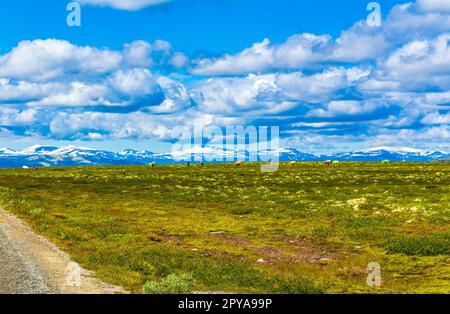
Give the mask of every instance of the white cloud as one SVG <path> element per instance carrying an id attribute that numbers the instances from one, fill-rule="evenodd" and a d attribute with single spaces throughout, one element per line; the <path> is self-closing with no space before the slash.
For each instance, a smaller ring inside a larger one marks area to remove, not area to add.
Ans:
<path id="1" fill-rule="evenodd" d="M 28 109 L 22 110 L 9 106 L 0 108 L 0 125 L 7 126 L 28 125 L 36 121 L 38 113 L 35 109 Z"/>
<path id="2" fill-rule="evenodd" d="M 319 117 L 326 118 L 333 117 L 341 115 L 357 115 L 366 113 L 371 112 L 378 107 L 374 104 L 369 102 L 364 102 L 352 100 L 345 100 L 341 101 L 332 101 L 328 103 L 322 108 L 315 109 L 311 110 L 308 114 L 309 117 Z"/>
<path id="3" fill-rule="evenodd" d="M 187 56 L 182 53 L 176 52 L 170 60 L 169 63 L 176 68 L 180 68 L 184 67 L 188 64 L 189 60 Z"/>
<path id="4" fill-rule="evenodd" d="M 385 37 L 385 33 L 379 31 L 379 29 L 368 27 L 366 21 L 360 21 L 351 28 L 343 32 L 336 40 L 328 55 L 324 57 L 327 60 L 334 61 L 355 63 L 363 61 L 372 60 L 381 54 L 389 48 L 390 44 Z"/>
<path id="5" fill-rule="evenodd" d="M 168 52 L 172 49 L 172 45 L 167 41 L 161 40 L 156 40 L 153 44 L 152 46 L 154 51 L 161 51 Z"/>
<path id="6" fill-rule="evenodd" d="M 151 54 L 152 50 L 152 45 L 145 41 L 135 41 L 129 44 L 125 44 L 124 49 L 123 56 L 126 63 L 132 66 L 146 67 L 150 67 L 152 64 Z"/>
<path id="7" fill-rule="evenodd" d="M 315 152 L 320 154 L 342 152 L 382 146 L 393 147 L 399 147 L 418 148 L 432 150 L 440 149 L 446 151 L 450 150 L 450 126 L 439 126 L 416 130 L 408 129 L 383 129 L 378 127 L 369 134 L 357 134 L 353 133 L 341 134 L 321 134 L 316 130 L 302 130 L 291 136 L 283 139 L 283 145 L 293 147 L 297 147 L 305 151 Z"/>
<path id="8" fill-rule="evenodd" d="M 424 1 L 420 1 L 417 6 L 411 3 L 395 6 L 383 22 L 382 28 L 370 28 L 361 20 L 334 39 L 327 35 L 297 34 L 280 43 L 273 43 L 267 39 L 237 53 L 214 58 L 195 59 L 175 50 L 169 42 L 158 40 L 152 43 L 140 40 L 125 44 L 122 51 L 76 45 L 57 39 L 25 41 L 9 52 L 0 56 L 0 133 L 5 127 L 22 126 L 19 132 L 44 133 L 50 128 L 49 137 L 94 140 L 136 138 L 150 138 L 169 139 L 175 126 L 192 126 L 195 120 L 205 124 L 248 124 L 263 119 L 294 128 L 287 131 L 310 145 L 345 147 L 368 141 L 382 145 L 393 145 L 423 141 L 432 144 L 449 138 L 450 82 L 450 17 L 442 3 L 429 1 L 427 10 Z M 92 1 L 125 9 L 138 9 L 156 2 L 136 1 L 105 1 Z M 194 74 L 210 77 L 206 78 L 186 76 L 186 68 Z M 340 134 L 348 130 L 346 135 L 330 135 L 338 129 Z M 363 117 L 369 121 L 356 121 Z"/>
<path id="9" fill-rule="evenodd" d="M 380 62 L 374 79 L 380 81 L 379 86 L 383 82 L 388 82 L 392 86 L 397 81 L 397 91 L 413 91 L 419 93 L 427 92 L 428 90 L 445 91 L 450 89 L 450 34 L 443 34 L 435 38 L 413 41 L 395 50 L 387 56 L 384 60 Z"/>
<path id="10" fill-rule="evenodd" d="M 330 40 L 330 36 L 318 36 L 310 34 L 301 34 L 290 37 L 285 43 L 279 45 L 271 44 L 267 38 L 262 43 L 256 43 L 252 46 L 235 55 L 226 55 L 220 58 L 194 60 L 193 74 L 202 75 L 232 75 L 253 72 L 263 72 L 268 70 L 283 69 L 299 69 L 308 67 L 322 59 L 321 52 Z"/>
<path id="11" fill-rule="evenodd" d="M 192 93 L 193 98 L 199 105 L 201 111 L 219 114 L 233 114 L 239 112 L 244 112 L 274 108 L 277 106 L 275 101 L 278 90 L 276 83 L 276 75 L 251 75 L 241 78 L 216 78 L 203 81 L 193 88 Z"/>
<path id="12" fill-rule="evenodd" d="M 414 41 L 398 49 L 391 54 L 386 61 L 385 66 L 388 70 L 392 72 L 397 76 L 424 75 L 435 74 L 450 74 L 450 48 L 449 44 L 450 38 L 450 34 L 444 34 L 433 40 L 428 40 Z"/>
<path id="13" fill-rule="evenodd" d="M 194 119 L 185 120 L 187 118 L 177 115 L 156 115 L 139 112 L 135 112 L 126 114 L 95 112 L 72 113 L 60 112 L 52 119 L 50 126 L 50 131 L 52 136 L 59 138 L 75 138 L 92 139 L 92 133 L 100 133 L 104 139 L 128 139 L 132 138 L 137 139 L 171 139 L 173 127 L 185 125 Z"/>
<path id="14" fill-rule="evenodd" d="M 65 85 L 62 90 L 34 102 L 29 103 L 30 106 L 91 106 L 103 104 L 107 104 L 108 88 L 101 84 L 88 84 L 76 81 L 69 84 L 70 85 Z"/>
<path id="15" fill-rule="evenodd" d="M 264 70 L 273 62 L 272 57 L 272 53 L 269 47 L 270 42 L 266 39 L 261 43 L 254 44 L 251 48 L 246 49 L 237 55 L 226 55 L 222 58 L 216 59 L 208 59 L 194 60 L 196 66 L 192 69 L 192 73 L 199 75 L 219 75 L 228 74 L 228 75 L 245 73 Z"/>
<path id="16" fill-rule="evenodd" d="M 92 75 L 104 73 L 117 69 L 122 61 L 122 55 L 116 52 L 89 47 L 85 47 L 77 46 L 62 40 L 49 39 L 45 40 L 23 41 L 10 52 L 4 55 L 0 56 L 0 77 L 6 77 L 18 79 L 33 80 L 37 81 L 53 79 L 66 75 L 75 75 L 82 73 L 85 75 Z"/>
<path id="17" fill-rule="evenodd" d="M 417 0 L 417 4 L 420 9 L 424 11 L 429 11 L 436 12 L 443 11 L 450 12 L 450 2 L 447 0 Z"/>
<path id="18" fill-rule="evenodd" d="M 8 79 L 0 79 L 0 102 L 23 102 L 36 100 L 46 96 L 62 88 L 63 84 L 59 83 L 38 83 L 23 81 L 12 82 Z"/>
<path id="19" fill-rule="evenodd" d="M 412 41 L 419 41 L 425 38 L 431 38 L 450 31 L 450 16 L 444 12 L 419 12 L 412 3 L 408 3 L 395 6 L 383 22 L 382 27 L 378 28 L 369 27 L 364 20 L 356 22 L 352 27 L 342 32 L 339 37 L 334 40 L 328 35 L 319 36 L 307 33 L 299 34 L 290 37 L 284 42 L 280 44 L 272 43 L 267 39 L 233 55 L 227 54 L 217 58 L 206 58 L 194 60 L 191 72 L 196 75 L 209 75 L 213 76 L 226 75 L 239 75 L 257 72 L 258 73 L 282 70 L 314 69 L 326 67 L 331 63 L 375 63 L 400 46 L 405 45 Z M 444 8 L 449 2 L 445 0 L 445 5 L 437 1 L 428 0 L 434 7 Z"/>
<path id="20" fill-rule="evenodd" d="M 134 11 L 139 10 L 146 7 L 163 3 L 171 1 L 172 0 L 77 0 L 83 4 L 88 4 L 102 6 L 109 6 L 118 9 Z"/>
<path id="21" fill-rule="evenodd" d="M 64 40 L 48 39 L 46 40 L 22 41 L 8 53 L 0 56 L 0 77 L 14 79 L 32 81 L 47 81 L 73 77 L 90 78 L 111 73 L 122 68 L 148 68 L 153 65 L 152 52 L 162 52 L 166 56 L 180 59 L 181 54 L 173 54 L 171 45 L 168 41 L 156 40 L 153 44 L 140 40 L 124 45 L 123 51 L 115 51 L 104 48 L 100 49 L 88 46 L 78 46 Z M 165 60 L 159 60 L 160 66 L 164 65 Z"/>
<path id="22" fill-rule="evenodd" d="M 301 72 L 266 74 L 257 75 L 253 74 L 243 77 L 214 78 L 198 82 L 191 90 L 192 97 L 197 103 L 201 111 L 218 114 L 240 114 L 245 112 L 248 117 L 255 114 L 281 113 L 301 104 L 312 103 L 316 104 L 328 101 L 334 97 L 338 97 L 339 92 L 357 84 L 361 80 L 366 78 L 370 74 L 370 70 L 355 68 L 346 69 L 342 67 L 328 68 L 322 72 L 306 75 Z"/>
<path id="23" fill-rule="evenodd" d="M 89 132 L 87 135 L 87 137 L 91 140 L 99 140 L 103 139 L 103 135 L 99 133 L 93 132 Z"/>
<path id="24" fill-rule="evenodd" d="M 363 91 L 382 91 L 380 92 L 386 91 L 397 90 L 401 87 L 401 83 L 397 81 L 393 80 L 379 80 L 375 78 L 371 78 L 371 79 L 365 81 L 358 85 L 358 89 L 362 90 Z"/>
<path id="25" fill-rule="evenodd" d="M 378 134 L 374 136 L 365 136 L 364 140 L 371 144 L 372 147 L 377 146 L 407 146 L 414 147 L 419 143 L 424 146 L 430 145 L 435 149 L 443 144 L 447 147 L 450 147 L 448 140 L 450 139 L 450 126 L 440 126 L 416 130 L 411 129 L 389 130 L 379 130 Z"/>
<path id="26" fill-rule="evenodd" d="M 157 113 L 173 113 L 181 110 L 187 107 L 191 106 L 191 100 L 188 89 L 182 84 L 169 78 L 165 77 L 158 77 L 158 83 L 164 92 L 165 99 L 160 105 L 154 106 L 150 108 L 151 111 Z"/>
<path id="27" fill-rule="evenodd" d="M 315 73 L 308 76 L 300 72 L 295 72 L 284 74 L 278 74 L 276 82 L 285 98 L 294 101 L 313 103 L 325 102 L 334 96 L 341 90 L 346 89 L 354 85 L 360 80 L 366 77 L 370 74 L 370 71 L 357 68 L 346 69 L 342 67 L 336 67 L 334 68 L 329 68 L 321 72 Z"/>
<path id="28" fill-rule="evenodd" d="M 155 77 L 151 74 L 149 70 L 145 69 L 132 69 L 130 70 L 120 70 L 113 74 L 109 81 L 114 89 L 114 90 L 124 94 L 129 95 L 135 97 L 140 97 L 156 93 L 158 90 L 158 86 Z"/>
<path id="29" fill-rule="evenodd" d="M 441 106 L 445 105 L 450 106 L 450 91 L 446 91 L 442 92 L 439 92 L 425 93 L 424 98 L 425 96 L 425 103 L 426 103 L 433 106 Z"/>
<path id="30" fill-rule="evenodd" d="M 433 112 L 425 116 L 421 121 L 422 123 L 427 124 L 449 124 L 450 126 L 450 113 L 447 113 L 442 115 L 437 112 Z"/>
<path id="31" fill-rule="evenodd" d="M 391 10 L 383 26 L 383 31 L 386 35 L 387 40 L 394 45 L 399 43 L 401 44 L 411 40 L 422 39 L 428 37 L 433 37 L 450 29 L 450 16 L 444 12 L 421 12 L 417 10 L 413 3 L 408 3 L 404 4 L 398 5 Z"/>
<path id="32" fill-rule="evenodd" d="M 158 99 L 160 93 L 168 97 L 161 105 L 160 111 L 172 111 L 183 107 L 182 103 L 187 103 L 188 92 L 181 83 L 175 88 L 176 83 L 169 84 L 159 75 L 153 75 L 147 67 L 153 66 L 152 51 L 158 51 L 169 57 L 173 56 L 171 44 L 165 41 L 158 40 L 151 44 L 144 41 L 136 41 L 124 45 L 123 51 L 115 51 L 84 46 L 77 46 L 63 40 L 47 39 L 49 40 L 22 41 L 15 48 L 0 57 L 0 102 L 7 103 L 15 103 L 20 102 L 25 105 L 37 107 L 86 106 L 133 106 L 138 99 L 142 103 L 135 107 L 135 111 L 144 106 L 159 106 Z M 158 82 L 159 78 L 165 87 L 160 86 Z M 152 97 L 156 97 L 149 103 L 145 102 Z M 158 60 L 162 67 L 164 60 Z"/>

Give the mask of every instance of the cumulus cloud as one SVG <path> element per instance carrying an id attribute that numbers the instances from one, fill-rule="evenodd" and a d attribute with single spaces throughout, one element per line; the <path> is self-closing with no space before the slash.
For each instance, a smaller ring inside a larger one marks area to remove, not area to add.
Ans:
<path id="1" fill-rule="evenodd" d="M 199 105 L 202 110 L 211 113 L 226 113 L 230 114 L 258 109 L 265 108 L 274 106 L 273 100 L 278 89 L 275 82 L 275 76 L 271 75 L 261 76 L 252 75 L 242 78 L 225 78 L 211 79 L 201 82 L 198 86 L 193 88 L 192 93 L 194 99 Z"/>
<path id="2" fill-rule="evenodd" d="M 22 110 L 9 106 L 5 107 L 0 107 L 0 125 L 5 126 L 21 126 L 28 125 L 36 121 L 38 114 L 37 110 L 32 109 L 28 109 Z"/>
<path id="3" fill-rule="evenodd" d="M 4 55 L 0 56 L 0 77 L 4 77 L 37 81 L 47 80 L 57 78 L 66 75 L 76 75 L 81 73 L 84 75 L 93 75 L 105 73 L 117 69 L 122 61 L 122 55 L 118 52 L 90 47 L 85 47 L 77 46 L 62 40 L 49 39 L 45 40 L 23 41 L 10 52 Z"/>
<path id="4" fill-rule="evenodd" d="M 158 83 L 161 88 L 164 92 L 164 100 L 160 105 L 150 107 L 149 110 L 155 113 L 173 113 L 178 112 L 192 105 L 191 97 L 187 88 L 182 84 L 176 81 L 166 77 L 158 77 Z"/>
<path id="5" fill-rule="evenodd" d="M 342 67 L 332 67 L 310 75 L 306 75 L 301 72 L 283 73 L 278 75 L 277 85 L 282 89 L 284 95 L 289 99 L 301 102 L 318 103 L 326 101 L 332 98 L 338 97 L 338 92 L 346 92 L 344 91 L 356 85 L 361 81 L 368 77 L 370 73 L 370 69 L 364 69 L 355 67 L 347 69 Z"/>
<path id="6" fill-rule="evenodd" d="M 395 6 L 383 22 L 380 28 L 369 27 L 364 20 L 356 22 L 352 27 L 344 31 L 335 39 L 328 35 L 317 35 L 306 33 L 290 36 L 283 44 L 272 43 L 267 39 L 233 55 L 228 54 L 218 57 L 197 59 L 193 61 L 191 72 L 196 75 L 209 75 L 213 76 L 268 72 L 279 70 L 299 70 L 323 67 L 338 63 L 352 63 L 356 64 L 367 63 L 374 64 L 398 47 L 409 44 L 411 41 L 438 36 L 445 32 L 450 31 L 450 16 L 442 10 L 438 12 L 424 12 L 417 10 L 417 6 L 424 6 L 420 3 L 416 6 L 410 3 Z M 438 0 L 424 0 L 427 6 L 444 9 L 447 5 Z"/>
<path id="7" fill-rule="evenodd" d="M 329 35 L 300 34 L 289 37 L 283 44 L 274 44 L 267 39 L 233 55 L 226 55 L 216 58 L 206 58 L 193 60 L 192 73 L 196 75 L 210 75 L 214 76 L 227 75 L 237 75 L 249 73 L 259 73 L 280 70 L 294 70 L 313 69 L 326 66 L 336 62 L 347 63 L 355 63 L 367 60 L 372 60 L 387 50 L 390 45 L 383 34 L 375 31 L 363 22 L 358 22 L 354 27 L 342 33 L 340 37 L 333 41 Z"/>
<path id="8" fill-rule="evenodd" d="M 159 87 L 157 84 L 155 77 L 151 74 L 149 70 L 140 68 L 137 68 L 129 70 L 120 70 L 113 74 L 109 80 L 114 90 L 121 93 L 135 97 L 141 97 L 153 94 L 157 92 Z"/>
<path id="9" fill-rule="evenodd" d="M 446 34 L 438 37 L 437 39 L 429 40 L 414 41 L 406 45 L 395 51 L 390 55 L 385 64 L 386 68 L 392 72 L 399 73 L 406 75 L 431 74 L 450 74 L 450 45 L 449 47 L 450 34 Z"/>
<path id="10" fill-rule="evenodd" d="M 61 91 L 53 91 L 51 94 L 28 104 L 31 106 L 92 106 L 100 104 L 106 104 L 107 100 L 108 91 L 107 87 L 101 84 L 88 84 L 78 81 L 62 86 Z"/>
<path id="11" fill-rule="evenodd" d="M 0 79 L 0 102 L 26 102 L 36 100 L 44 97 L 52 93 L 56 90 L 60 90 L 63 84 L 50 82 L 51 83 L 38 83 L 26 81 L 12 81 L 9 79 L 2 78 L 4 79 Z"/>
<path id="12" fill-rule="evenodd" d="M 436 12 L 443 11 L 450 12 L 450 2 L 446 0 L 417 0 L 417 4 L 420 9 L 424 11 L 432 11 Z"/>
<path id="13" fill-rule="evenodd" d="M 168 138 L 174 124 L 185 122 L 184 119 L 173 114 L 170 118 L 162 116 L 188 109 L 192 104 L 189 91 L 184 84 L 161 74 L 165 67 L 183 66 L 188 60 L 183 54 L 174 52 L 169 42 L 161 40 L 150 43 L 143 41 L 136 41 L 124 45 L 123 51 L 117 51 L 86 46 L 78 46 L 64 40 L 48 39 L 21 42 L 9 52 L 0 56 L 0 126 L 10 128 L 12 133 L 31 134 L 59 139 L 65 138 L 70 139 L 99 140 L 110 138 Z M 174 58 L 173 64 L 167 63 Z"/>
<path id="14" fill-rule="evenodd" d="M 188 64 L 189 60 L 189 59 L 186 55 L 182 53 L 176 52 L 172 57 L 169 62 L 170 64 L 176 68 L 180 68 L 184 67 Z"/>
<path id="15" fill-rule="evenodd" d="M 219 58 L 194 60 L 193 74 L 204 75 L 229 75 L 253 72 L 260 72 L 277 69 L 298 69 L 307 67 L 322 59 L 322 51 L 330 40 L 330 36 L 318 36 L 311 34 L 301 34 L 290 37 L 285 43 L 278 45 L 273 44 L 267 39 L 250 47 L 235 55 L 226 55 Z"/>
<path id="16" fill-rule="evenodd" d="M 314 109 L 308 113 L 308 116 L 321 117 L 335 117 L 341 115 L 356 115 L 366 113 L 373 111 L 377 107 L 372 103 L 367 103 L 359 101 L 351 100 L 345 100 L 341 101 L 332 101 L 326 104 L 324 108 Z"/>
<path id="17" fill-rule="evenodd" d="M 175 114 L 157 115 L 146 112 L 118 113 L 92 112 L 59 112 L 50 120 L 49 127 L 51 136 L 60 139 L 89 139 L 95 134 L 102 134 L 102 139 L 153 139 L 168 140 L 174 138 L 175 130 L 180 127 L 184 126 L 191 129 L 195 123 L 205 123 L 205 125 L 213 124 L 222 125 L 224 121 L 221 118 L 210 115 L 200 114 L 198 112 L 191 110 L 182 115 Z"/>
<path id="18" fill-rule="evenodd" d="M 450 148 L 448 140 L 450 139 L 450 126 L 439 126 L 415 130 L 413 129 L 388 130 L 384 130 L 379 134 L 372 136 L 366 136 L 365 138 L 374 146 L 394 145 L 399 146 L 410 146 L 415 147 L 417 143 L 433 144 L 435 149 L 443 144 L 444 144 L 446 148 Z"/>
<path id="19" fill-rule="evenodd" d="M 123 67 L 134 68 L 132 67 L 151 68 L 155 63 L 159 66 L 164 66 L 165 60 L 158 55 L 154 57 L 159 59 L 155 62 L 152 53 L 161 53 L 169 58 L 180 58 L 180 54 L 173 51 L 170 42 L 160 40 L 150 43 L 140 40 L 125 44 L 122 51 L 116 51 L 104 48 L 100 49 L 88 46 L 77 46 L 65 40 L 50 39 L 42 40 L 38 39 L 31 41 L 22 41 L 8 53 L 0 56 L 0 77 L 20 80 L 37 81 L 43 81 L 54 80 L 66 77 L 79 77 L 98 76 L 111 73 Z"/>
<path id="20" fill-rule="evenodd" d="M 328 54 L 324 56 L 324 59 L 337 62 L 346 62 L 353 63 L 372 60 L 381 54 L 389 48 L 390 42 L 387 40 L 384 32 L 380 32 L 377 28 L 369 27 L 365 21 L 360 21 L 349 29 L 341 33 L 340 35 L 329 49 Z"/>
<path id="21" fill-rule="evenodd" d="M 152 66 L 153 60 L 151 59 L 152 45 L 145 41 L 135 41 L 124 45 L 124 49 L 123 56 L 126 63 L 131 66 L 148 67 Z"/>
<path id="22" fill-rule="evenodd" d="M 242 77 L 213 78 L 198 82 L 192 89 L 191 93 L 194 100 L 198 104 L 199 110 L 210 113 L 221 114 L 239 114 L 246 111 L 247 116 L 254 114 L 262 115 L 270 113 L 274 114 L 290 110 L 303 104 L 318 104 L 337 96 L 342 92 L 353 86 L 368 76 L 371 71 L 367 69 L 335 67 L 314 74 L 306 75 L 302 72 L 250 75 Z"/>
<path id="23" fill-rule="evenodd" d="M 143 41 L 136 41 L 124 45 L 123 51 L 116 51 L 85 46 L 78 46 L 64 40 L 48 39 L 21 42 L 9 52 L 0 56 L 0 102 L 9 103 L 19 103 L 36 107 L 86 106 L 134 107 L 134 111 L 146 106 L 155 106 L 162 105 L 160 111 L 183 107 L 180 103 L 186 103 L 186 91 L 179 100 L 173 97 L 166 99 L 162 98 L 176 93 L 172 85 L 164 83 L 162 87 L 157 81 L 164 82 L 161 75 L 152 75 L 151 68 L 172 67 L 162 59 L 160 55 L 156 56 L 154 62 L 153 53 L 161 53 L 169 58 L 179 56 L 173 51 L 170 43 L 160 40 L 150 43 Z M 163 91 L 166 86 L 169 91 Z"/>
<path id="24" fill-rule="evenodd" d="M 140 40 L 125 44 L 121 50 L 75 45 L 67 41 L 55 39 L 24 41 L 0 57 L 0 134 L 36 134 L 58 139 L 102 140 L 107 139 L 171 139 L 176 126 L 244 124 L 276 124 L 281 126 L 285 143 L 326 150 L 343 150 L 362 143 L 381 145 L 413 144 L 418 142 L 434 145 L 449 140 L 450 82 L 450 15 L 446 9 L 446 2 L 419 0 L 416 4 L 410 3 L 395 6 L 387 16 L 380 28 L 370 28 L 361 20 L 337 36 L 304 33 L 291 36 L 281 43 L 272 42 L 268 39 L 258 42 L 235 54 L 200 58 L 175 50 L 171 43 L 161 40 L 150 43 Z M 152 5 L 152 1 L 108 1 L 90 1 L 130 10 Z"/>
<path id="25" fill-rule="evenodd" d="M 437 112 L 432 112 L 434 113 L 427 114 L 421 121 L 422 123 L 427 124 L 433 125 L 438 124 L 449 124 L 450 126 L 450 113 L 442 114 L 442 115 Z"/>

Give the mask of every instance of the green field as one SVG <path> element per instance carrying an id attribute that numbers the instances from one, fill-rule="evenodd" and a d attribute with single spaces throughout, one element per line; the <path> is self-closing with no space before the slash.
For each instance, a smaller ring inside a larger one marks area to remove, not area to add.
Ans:
<path id="1" fill-rule="evenodd" d="M 142 166 L 120 167 L 45 168 L 34 171 L 22 169 L 0 169 L 0 199 L 2 206 L 26 221 L 39 233 L 51 239 L 84 267 L 94 271 L 98 277 L 108 282 L 120 285 L 134 293 L 141 293 L 144 285 L 170 293 L 170 285 L 186 284 L 188 290 L 207 292 L 216 291 L 257 293 L 450 293 L 450 163 L 403 163 L 383 165 L 372 163 L 345 163 L 329 166 L 318 163 L 299 163 L 295 168 L 283 163 L 276 173 L 261 173 L 258 164 L 248 164 L 240 168 L 231 165 L 209 165 L 205 167 L 167 166 L 152 168 Z M 382 268 L 382 286 L 369 288 L 366 283 L 368 262 L 378 262 Z"/>

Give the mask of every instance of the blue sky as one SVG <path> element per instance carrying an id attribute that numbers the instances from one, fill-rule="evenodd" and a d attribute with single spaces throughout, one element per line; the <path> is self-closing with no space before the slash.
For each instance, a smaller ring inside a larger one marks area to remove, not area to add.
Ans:
<path id="1" fill-rule="evenodd" d="M 150 41 L 161 39 L 171 42 L 177 49 L 191 53 L 201 52 L 222 53 L 237 52 L 258 41 L 268 38 L 275 42 L 282 42 L 288 37 L 296 33 L 307 32 L 337 36 L 343 30 L 351 26 L 357 19 L 364 19 L 367 15 L 366 7 L 368 0 L 329 1 L 316 1 L 282 0 L 278 1 L 258 0 L 177 0 L 162 5 L 150 6 L 138 11 L 119 10 L 106 7 L 83 6 L 83 27 L 73 30 L 65 26 L 67 0 L 23 0 L 19 3 L 15 1 L 2 1 L 0 15 L 1 27 L 1 49 L 7 51 L 16 45 L 19 40 L 42 38 L 62 38 L 81 45 L 105 46 L 114 49 L 120 49 L 124 43 L 139 39 Z M 383 1 L 383 9 L 387 12 L 397 1 Z"/>
<path id="2" fill-rule="evenodd" d="M 450 150 L 450 5 L 446 0 L 380 1 L 383 19 L 380 27 L 369 27 L 366 22 L 368 1 L 230 0 L 174 0 L 170 1 L 144 0 L 80 0 L 82 27 L 69 27 L 66 23 L 68 1 L 38 0 L 0 2 L 0 145 L 18 149 L 38 143 L 56 145 L 74 144 L 113 150 L 132 148 L 159 151 L 169 150 L 175 138 L 172 130 L 180 126 L 190 128 L 195 124 L 224 126 L 231 125 L 279 125 L 283 144 L 311 152 L 335 152 L 381 146 L 408 146 L 417 148 Z"/>

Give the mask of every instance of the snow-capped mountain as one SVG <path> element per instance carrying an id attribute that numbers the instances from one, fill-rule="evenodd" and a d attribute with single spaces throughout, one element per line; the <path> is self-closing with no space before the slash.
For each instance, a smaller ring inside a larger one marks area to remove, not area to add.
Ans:
<path id="1" fill-rule="evenodd" d="M 28 166 L 28 167 L 57 166 L 71 166 L 94 165 L 118 165 L 123 163 L 117 161 L 116 153 L 75 146 L 70 146 L 58 147 L 34 145 L 34 146 L 18 151 L 5 148 L 0 150 L 0 167 L 6 168 Z"/>
<path id="2" fill-rule="evenodd" d="M 403 147 L 378 147 L 374 148 L 346 153 L 340 153 L 332 155 L 325 155 L 323 156 L 333 160 L 346 161 L 374 161 L 389 160 L 395 162 L 422 162 L 440 160 L 449 157 L 449 153 L 441 151 L 429 151 Z"/>
<path id="3" fill-rule="evenodd" d="M 28 148 L 17 151 L 7 148 L 0 148 L 0 167 L 6 168 L 23 167 L 70 166 L 117 165 L 132 165 L 147 164 L 154 161 L 159 164 L 167 164 L 184 163 L 188 161 L 194 162 L 202 160 L 209 162 L 220 162 L 242 160 L 250 160 L 268 161 L 278 156 L 280 161 L 319 161 L 328 160 L 351 161 L 380 161 L 388 159 L 394 162 L 408 161 L 413 162 L 421 162 L 443 160 L 450 160 L 450 154 L 442 151 L 428 151 L 409 148 L 403 148 L 381 147 L 352 152 L 324 155 L 317 155 L 306 153 L 290 148 L 284 148 L 276 150 L 267 150 L 259 151 L 253 155 L 248 152 L 237 150 L 228 150 L 212 147 L 198 147 L 165 153 L 156 153 L 149 151 L 140 151 L 129 149 L 119 152 L 113 152 L 77 146 L 66 146 L 60 147 L 35 145 Z"/>

